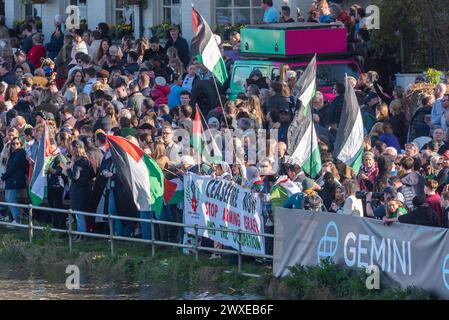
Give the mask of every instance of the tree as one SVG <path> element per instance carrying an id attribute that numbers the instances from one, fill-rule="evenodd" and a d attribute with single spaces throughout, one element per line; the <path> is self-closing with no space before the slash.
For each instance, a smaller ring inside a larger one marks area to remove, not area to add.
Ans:
<path id="1" fill-rule="evenodd" d="M 429 67 L 433 67 L 442 69 L 449 64 L 449 27 L 449 8 L 446 0 L 374 0 L 374 2 L 380 9 L 380 30 L 371 30 L 371 37 L 378 56 L 384 59 L 400 58 L 402 65 L 402 71 L 422 71 Z"/>

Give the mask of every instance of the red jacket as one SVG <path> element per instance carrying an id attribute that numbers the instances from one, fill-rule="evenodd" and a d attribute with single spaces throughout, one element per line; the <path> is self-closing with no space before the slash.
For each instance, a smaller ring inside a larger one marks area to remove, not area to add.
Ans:
<path id="1" fill-rule="evenodd" d="M 171 90 L 169 86 L 167 85 L 163 87 L 157 85 L 156 84 L 151 93 L 151 96 L 154 101 L 156 106 L 158 106 L 162 104 L 168 104 L 168 96 Z"/>
<path id="2" fill-rule="evenodd" d="M 40 68 L 42 64 L 41 59 L 46 57 L 46 53 L 45 48 L 43 45 L 34 45 L 31 49 L 28 54 L 28 59 L 35 67 L 36 68 Z"/>

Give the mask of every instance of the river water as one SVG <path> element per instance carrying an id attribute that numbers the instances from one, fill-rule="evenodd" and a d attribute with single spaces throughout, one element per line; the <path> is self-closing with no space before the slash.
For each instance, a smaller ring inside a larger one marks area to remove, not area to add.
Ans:
<path id="1" fill-rule="evenodd" d="M 108 283 L 96 281 L 88 277 L 81 277 L 80 286 L 80 290 L 67 290 L 65 283 L 66 274 L 56 274 L 52 269 L 45 272 L 37 272 L 10 266 L 0 265 L 0 300 L 97 300 L 148 300 L 161 299 L 176 300 L 180 299 L 195 300 L 258 300 L 264 297 L 252 295 L 232 295 L 228 293 L 223 293 L 207 288 L 202 288 L 198 292 L 187 290 L 185 285 L 174 283 L 143 284 L 130 282 L 114 282 Z"/>

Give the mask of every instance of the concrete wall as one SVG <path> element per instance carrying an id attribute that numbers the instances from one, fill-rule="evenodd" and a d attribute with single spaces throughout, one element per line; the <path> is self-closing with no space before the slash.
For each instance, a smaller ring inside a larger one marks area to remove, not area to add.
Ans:
<path id="1" fill-rule="evenodd" d="M 110 0 L 87 0 L 87 16 L 89 28 L 94 31 L 96 27 L 100 22 L 109 22 L 111 18 L 111 12 L 112 10 L 110 6 Z"/>
<path id="2" fill-rule="evenodd" d="M 6 0 L 5 3 L 5 9 L 6 25 L 10 28 L 14 27 L 13 26 L 14 20 L 25 18 L 23 16 L 23 9 L 21 1 L 10 0 Z"/>

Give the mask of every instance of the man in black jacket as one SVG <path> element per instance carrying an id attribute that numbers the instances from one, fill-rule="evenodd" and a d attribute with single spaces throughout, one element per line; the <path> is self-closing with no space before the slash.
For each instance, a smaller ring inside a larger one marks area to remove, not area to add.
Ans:
<path id="1" fill-rule="evenodd" d="M 416 196 L 413 200 L 413 204 L 415 209 L 409 213 L 405 215 L 399 216 L 398 221 L 402 223 L 417 225 L 433 227 L 440 227 L 438 216 L 427 203 L 425 203 Z M 446 224 L 447 226 L 447 221 Z"/>
<path id="2" fill-rule="evenodd" d="M 155 36 L 151 38 L 149 42 L 150 46 L 150 48 L 146 50 L 145 49 L 143 61 L 148 61 L 153 57 L 160 56 L 163 60 L 165 65 L 169 65 L 169 59 L 166 53 L 166 49 L 161 46 L 160 47 L 160 42 L 159 38 Z"/>
<path id="3" fill-rule="evenodd" d="M 335 95 L 336 95 L 334 99 L 331 103 L 329 107 L 329 111 L 331 112 L 330 121 L 330 123 L 335 130 L 339 125 L 343 107 L 344 101 L 345 90 L 345 86 L 343 83 L 339 82 L 335 84 L 334 91 Z"/>
<path id="4" fill-rule="evenodd" d="M 178 25 L 174 25 L 170 30 L 170 37 L 167 42 L 165 48 L 167 51 L 170 47 L 174 47 L 177 49 L 179 58 L 183 63 L 185 67 L 188 65 L 190 58 L 190 52 L 189 45 L 185 39 L 180 35 L 181 33 L 180 27 Z"/>
<path id="5" fill-rule="evenodd" d="M 271 85 L 271 89 L 274 94 L 269 100 L 268 105 L 268 110 L 266 111 L 276 110 L 280 112 L 286 110 L 290 110 L 290 103 L 288 98 L 283 96 L 282 93 L 282 84 L 279 82 L 272 82 Z"/>

